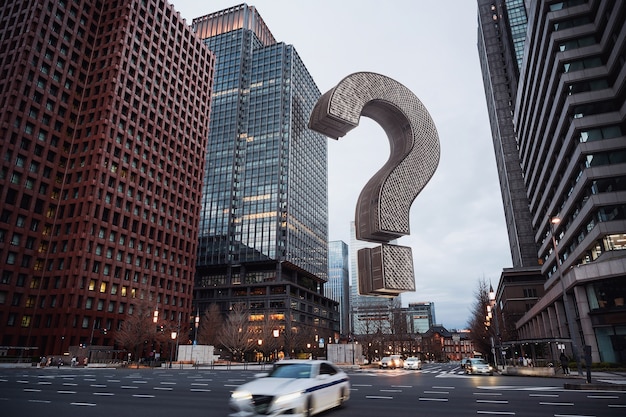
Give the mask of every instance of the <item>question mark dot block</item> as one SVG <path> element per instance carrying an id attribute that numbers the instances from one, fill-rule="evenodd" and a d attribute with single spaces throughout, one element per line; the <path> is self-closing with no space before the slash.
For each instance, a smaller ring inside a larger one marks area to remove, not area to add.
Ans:
<path id="1" fill-rule="evenodd" d="M 362 295 L 368 295 L 394 297 L 405 291 L 415 291 L 415 284 L 412 252 L 411 247 L 388 244 L 383 244 L 375 247 L 361 249 L 357 252 L 358 262 L 358 277 L 359 293 Z"/>

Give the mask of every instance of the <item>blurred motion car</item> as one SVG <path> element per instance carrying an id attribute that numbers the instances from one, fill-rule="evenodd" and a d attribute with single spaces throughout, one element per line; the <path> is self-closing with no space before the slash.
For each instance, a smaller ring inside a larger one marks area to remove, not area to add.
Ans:
<path id="1" fill-rule="evenodd" d="M 232 412 L 229 417 L 276 416 L 284 414 L 310 416 L 340 406 L 349 399 L 350 391 L 350 383 L 348 375 L 332 363 L 325 360 L 302 360 L 293 359 L 277 361 L 270 372 L 255 375 L 255 379 L 240 386 L 232 392 L 229 404 Z"/>
<path id="2" fill-rule="evenodd" d="M 404 361 L 403 367 L 404 369 L 417 370 L 422 369 L 422 362 L 419 358 L 415 357 L 410 357 L 405 360 Z"/>
<path id="3" fill-rule="evenodd" d="M 493 369 L 485 359 L 479 358 L 471 358 L 466 361 L 465 370 L 465 374 L 482 374 L 493 375 Z"/>
<path id="4" fill-rule="evenodd" d="M 382 358 L 379 364 L 379 368 L 383 369 L 386 368 L 392 369 L 401 368 L 403 367 L 403 361 L 400 355 L 390 355 L 392 356 L 387 356 Z"/>

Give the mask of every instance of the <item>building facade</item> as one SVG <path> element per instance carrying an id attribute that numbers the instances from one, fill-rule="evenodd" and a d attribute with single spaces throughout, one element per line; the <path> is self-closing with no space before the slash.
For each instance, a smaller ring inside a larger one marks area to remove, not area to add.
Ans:
<path id="1" fill-rule="evenodd" d="M 340 309 L 340 329 L 341 335 L 346 335 L 349 333 L 350 313 L 349 273 L 349 254 L 348 245 L 342 241 L 330 241 L 328 249 L 328 281 L 324 288 L 325 296 L 338 302 Z"/>
<path id="2" fill-rule="evenodd" d="M 406 311 L 409 329 L 411 333 L 425 333 L 436 323 L 434 302 L 413 302 L 408 304 Z"/>
<path id="3" fill-rule="evenodd" d="M 512 121 L 516 137 L 517 153 L 532 222 L 532 230 L 544 279 L 543 296 L 515 323 L 520 339 L 535 340 L 566 339 L 568 352 L 576 358 L 580 356 L 585 345 L 590 347 L 593 361 L 626 363 L 626 308 L 623 301 L 626 295 L 626 175 L 626 141 L 624 137 L 624 114 L 625 74 L 623 57 L 626 52 L 626 5 L 621 2 L 598 0 L 526 1 L 527 29 L 520 75 L 513 102 Z M 496 13 L 492 21 L 502 23 L 501 14 Z"/>
<path id="4" fill-rule="evenodd" d="M 253 316 L 260 319 L 270 314 L 281 322 L 281 329 L 304 331 L 332 341 L 339 336 L 339 304 L 323 295 L 328 273 L 327 166 L 327 138 L 306 128 L 310 113 L 321 94 L 293 46 L 276 41 L 256 9 L 245 4 L 237 6 L 194 19 L 192 25 L 197 34 L 216 55 L 215 80 L 200 226 L 195 302 L 201 311 L 216 303 L 225 314 L 235 303 L 244 304 L 254 312 Z"/>
<path id="5" fill-rule="evenodd" d="M 169 4 L 161 0 L 103 2 L 90 0 L 60 1 L 7 1 L 0 8 L 0 145 L 3 158 L 0 164 L 0 326 L 1 344 L 8 350 L 16 346 L 37 348 L 30 355 L 64 354 L 70 347 L 82 344 L 115 346 L 115 334 L 138 302 L 155 305 L 157 324 L 188 317 L 191 312 L 201 198 L 200 192 L 208 130 L 214 58 Z"/>

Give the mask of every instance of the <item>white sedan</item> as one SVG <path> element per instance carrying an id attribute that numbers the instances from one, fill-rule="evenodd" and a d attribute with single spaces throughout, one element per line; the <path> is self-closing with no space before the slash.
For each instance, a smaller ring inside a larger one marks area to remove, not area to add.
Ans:
<path id="1" fill-rule="evenodd" d="M 347 374 L 330 362 L 323 360 L 284 360 L 276 362 L 270 373 L 256 374 L 256 379 L 240 386 L 231 393 L 230 406 L 233 411 L 230 417 L 274 416 L 288 414 L 293 417 L 300 416 L 308 417 L 329 409 L 340 406 L 349 399 L 350 391 L 350 383 Z"/>

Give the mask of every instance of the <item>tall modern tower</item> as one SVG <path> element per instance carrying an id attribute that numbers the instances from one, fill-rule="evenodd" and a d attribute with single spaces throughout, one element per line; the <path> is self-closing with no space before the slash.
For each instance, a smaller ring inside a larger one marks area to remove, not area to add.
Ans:
<path id="1" fill-rule="evenodd" d="M 149 302 L 158 312 L 159 323 L 188 316 L 191 312 L 205 148 L 207 144 L 214 57 L 184 23 L 179 14 L 164 1 L 43 1 L 5 0 L 0 7 L 0 228 L 0 345 L 38 348 L 29 355 L 56 355 L 67 352 L 69 347 L 85 343 L 114 347 L 116 332 L 138 302 Z"/>
<path id="2" fill-rule="evenodd" d="M 342 335 L 349 334 L 350 314 L 349 272 L 349 254 L 348 245 L 342 241 L 330 241 L 328 251 L 328 281 L 324 288 L 325 295 L 330 298 L 338 302 L 340 307 L 340 330 Z"/>
<path id="3" fill-rule="evenodd" d="M 327 280 L 328 229 L 327 212 L 327 138 L 306 128 L 310 113 L 321 93 L 293 46 L 277 42 L 256 9 L 245 4 L 193 19 L 193 27 L 197 34 L 216 55 L 216 69 L 203 197 L 195 301 L 202 311 L 215 302 L 225 313 L 236 303 L 243 303 L 262 317 L 269 315 L 278 319 L 284 329 L 323 333 L 329 339 L 334 339 L 339 333 L 338 303 L 323 296 L 323 287 Z"/>
<path id="4" fill-rule="evenodd" d="M 521 339 L 562 339 L 576 356 L 581 354 L 584 346 L 591 346 L 592 361 L 626 362 L 626 285 L 626 152 L 624 95 L 626 91 L 624 59 L 626 52 L 626 4 L 609 0 L 572 0 L 568 1 L 526 1 L 527 30 L 518 81 L 511 99 L 511 120 L 516 142 L 515 149 L 528 202 L 532 231 L 545 282 L 543 296 L 515 323 Z M 509 3 L 520 6 L 519 2 L 490 2 L 479 0 L 479 16 L 494 10 L 490 23 L 486 18 L 481 21 L 482 32 L 487 33 L 486 25 L 513 32 L 513 22 L 502 18 Z M 491 71 L 487 80 L 493 82 L 501 73 Z M 499 127 L 501 123 L 491 115 L 492 124 Z"/>
<path id="5" fill-rule="evenodd" d="M 517 87 L 526 31 L 526 14 L 523 0 L 478 0 L 478 48 L 481 64 L 487 104 L 505 217 L 506 221 L 513 267 L 534 267 L 538 266 L 537 247 L 534 236 L 530 210 L 517 150 L 517 142 L 513 124 L 513 108 L 517 92 Z"/>

